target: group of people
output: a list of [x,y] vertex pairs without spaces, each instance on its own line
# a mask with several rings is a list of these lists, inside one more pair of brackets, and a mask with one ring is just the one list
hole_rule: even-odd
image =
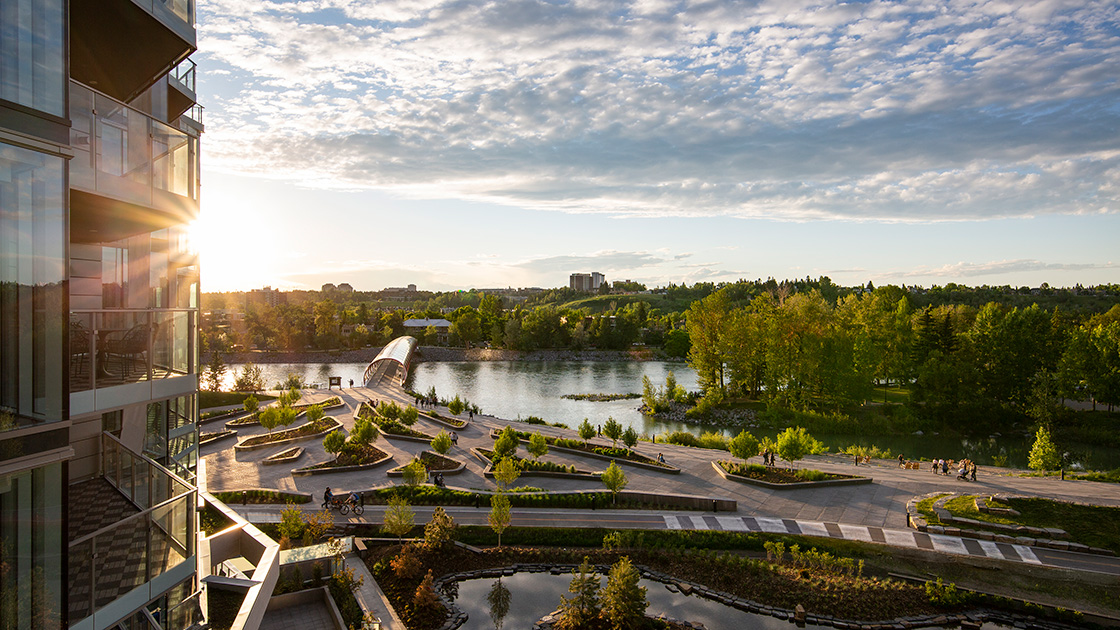
[[418,408],[434,408],[438,404],[438,400],[434,397],[420,396],[415,396],[415,406]]
[[343,499],[336,501],[337,497],[333,493],[330,487],[326,486],[324,493],[323,507],[332,507],[337,503],[339,504],[344,503],[351,506],[359,504],[361,501],[361,495],[356,491],[352,491]]
[[768,451],[763,451],[762,455],[764,462],[766,466],[776,466],[776,454],[772,452],[767,450]]
[[[957,480],[976,481],[977,467],[975,463],[968,459],[963,459],[956,462]],[[931,468],[935,474],[948,475],[951,468],[954,462],[942,459],[933,460]]]

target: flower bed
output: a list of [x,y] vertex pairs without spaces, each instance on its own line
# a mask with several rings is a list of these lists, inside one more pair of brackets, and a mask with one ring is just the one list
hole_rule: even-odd
[[[418,456],[419,460],[424,464],[430,473],[441,473],[445,475],[457,474],[465,470],[466,464],[457,460],[439,454],[431,451],[422,451]],[[386,474],[393,477],[403,476],[403,471],[407,464],[388,470]]]
[[457,418],[446,417],[434,411],[420,412],[421,418],[456,429],[462,429],[468,426],[468,421]]
[[292,475],[305,475],[338,472],[344,472],[369,469],[391,461],[392,456],[371,445],[360,446],[347,443],[346,447],[335,459],[292,470]]
[[850,485],[872,483],[872,478],[829,473],[810,469],[792,470],[781,468],[720,460],[712,462],[713,466],[720,475],[727,479],[778,489],[785,489],[815,487],[831,485]]
[[[304,413],[306,409],[316,404],[321,405],[324,410],[335,408],[343,405],[341,398],[336,396],[324,400],[320,403],[310,403],[294,405],[290,408],[297,410],[297,415]],[[263,409],[260,409],[253,413],[226,423],[226,427],[235,427],[259,425],[259,416]]]
[[324,417],[314,422],[308,423],[295,428],[247,438],[234,446],[235,450],[252,450],[297,441],[315,438],[324,435],[343,426],[336,418]]
[[272,465],[285,463],[289,463],[296,460],[301,457],[304,451],[303,447],[291,447],[264,459],[262,463],[266,465]]
[[243,504],[282,504],[294,503],[299,504],[311,502],[312,498],[310,494],[289,492],[267,489],[247,489],[243,490],[220,491],[212,493],[218,500],[228,505]]
[[429,442],[435,437],[406,426],[395,420],[389,420],[382,418],[376,417],[371,420],[377,425],[381,434],[391,438],[401,438],[415,440],[425,442]]
[[236,432],[229,430],[218,431],[220,432],[206,433],[199,434],[199,446],[202,446],[228,438],[236,436]]
[[[623,448],[615,448],[590,444],[574,439],[543,436],[550,448],[554,448],[600,459],[609,460],[619,460],[626,463],[658,471],[678,474],[682,471],[678,468],[645,456],[635,451]],[[516,433],[520,441],[528,443],[531,434],[523,431],[517,431]],[[495,438],[499,435],[496,430],[491,430],[491,437]]]
[[[515,461],[523,475],[530,476],[537,474],[547,476],[551,474],[560,475],[598,476],[599,473],[579,470],[573,465],[564,465],[553,462],[522,458],[514,456]],[[472,450],[484,458],[488,464],[492,464],[494,459],[493,451],[488,449],[476,448]]]

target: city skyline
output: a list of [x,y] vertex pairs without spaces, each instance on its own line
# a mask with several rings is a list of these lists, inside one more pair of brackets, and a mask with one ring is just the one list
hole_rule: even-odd
[[221,0],[199,6],[199,92],[206,109],[208,148],[203,157],[203,218],[199,231],[204,291],[309,288],[343,281],[363,290],[414,283],[433,290],[504,286],[563,286],[569,272],[594,270],[651,285],[827,275],[839,284],[1087,285],[1117,281],[1114,240],[1120,235],[1117,77],[1109,61],[1120,51],[1116,7],[1104,2],[1020,7],[981,2],[826,5],[775,3],[705,5],[519,2],[505,5],[326,2],[253,3]]

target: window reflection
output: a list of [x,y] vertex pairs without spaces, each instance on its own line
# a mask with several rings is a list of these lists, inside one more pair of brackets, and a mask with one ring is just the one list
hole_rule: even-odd
[[63,55],[67,48],[65,44],[64,0],[4,0],[0,5],[0,98],[60,117],[66,116],[64,96],[66,80]]

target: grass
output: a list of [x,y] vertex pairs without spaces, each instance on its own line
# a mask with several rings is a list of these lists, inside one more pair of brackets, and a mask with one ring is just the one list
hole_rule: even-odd
[[[200,391],[198,402],[200,409],[205,409],[210,407],[214,407],[236,405],[241,405],[248,396],[252,394],[251,392],[224,392]],[[256,394],[259,401],[264,402],[270,400],[275,400],[274,396],[262,394]]]
[[910,392],[908,388],[902,387],[874,387],[873,392],[869,399],[873,402],[884,402],[902,404],[910,402]]

